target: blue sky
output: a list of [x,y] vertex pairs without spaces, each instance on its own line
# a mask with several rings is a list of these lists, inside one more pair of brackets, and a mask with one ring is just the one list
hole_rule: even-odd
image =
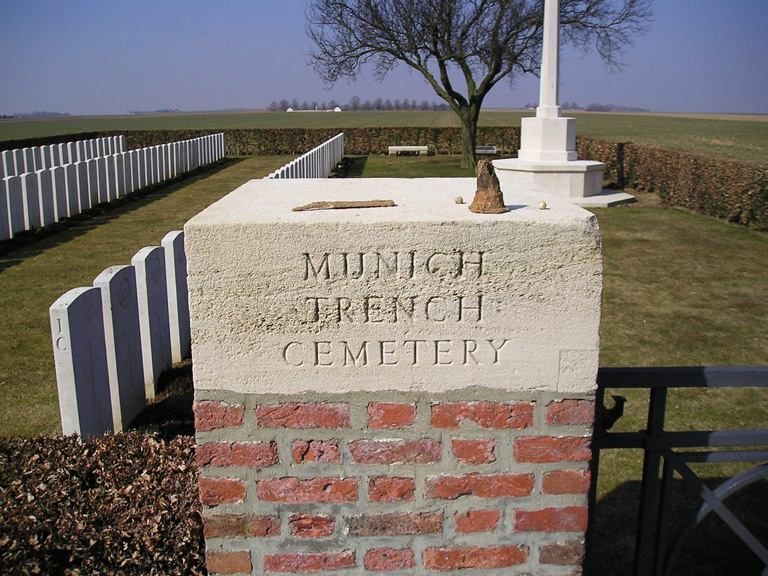
[[[380,83],[369,73],[354,83],[341,82],[331,88],[324,86],[307,63],[308,40],[305,33],[304,0],[0,0],[0,115],[40,110],[82,114],[123,114],[131,110],[179,109],[187,111],[266,107],[272,100],[325,101],[333,99],[345,104],[353,94],[365,99],[385,98],[439,101],[423,79],[401,67]],[[696,112],[768,113],[768,0],[654,0],[655,19],[650,34],[638,38],[625,54],[626,69],[611,75],[596,55],[562,51],[560,102],[605,103],[646,108],[655,111]],[[512,86],[505,82],[495,87],[486,100],[485,107],[516,108],[538,100],[538,78],[522,77]]]

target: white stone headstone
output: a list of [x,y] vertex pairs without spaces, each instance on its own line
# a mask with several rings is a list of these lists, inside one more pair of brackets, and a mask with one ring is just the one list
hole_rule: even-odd
[[52,224],[56,221],[55,201],[54,194],[51,170],[46,169],[36,171],[38,193],[39,197],[40,213],[40,218],[42,226],[48,226]]
[[164,144],[159,147],[160,165],[160,174],[159,176],[160,182],[164,182],[168,180],[170,175],[169,154],[170,144]]
[[114,430],[106,352],[101,291],[96,288],[76,288],[62,295],[50,308],[50,317],[62,428],[63,435],[78,434],[82,437],[103,435]]
[[15,169],[14,170],[15,175],[20,175],[26,172],[25,159],[25,149],[14,149],[13,152]]
[[49,167],[53,168],[65,164],[61,156],[60,151],[60,144],[53,144],[48,147],[48,156],[50,164]]
[[78,176],[78,191],[80,212],[84,212],[92,207],[91,201],[90,184],[90,169],[88,161],[74,163],[76,164]]
[[41,147],[34,146],[36,147],[32,147],[33,171],[37,171],[44,168],[43,155],[43,151]]
[[66,173],[66,179],[67,199],[68,213],[69,217],[79,214],[81,212],[79,190],[78,181],[79,183],[78,169],[79,163],[71,163],[64,166]]
[[58,154],[60,161],[60,165],[65,166],[68,164],[72,163],[71,156],[70,158],[68,144],[66,143],[61,143],[57,145],[58,149]]
[[55,220],[57,222],[63,218],[70,216],[69,212],[66,168],[63,166],[55,166],[50,170],[53,187],[54,199]]
[[164,177],[164,170],[162,150],[162,146],[158,145],[153,147],[153,183],[158,184],[162,182]]
[[169,308],[165,262],[165,251],[161,246],[143,248],[136,253],[131,262],[136,271],[136,276],[144,374],[145,391],[147,399],[154,399],[159,376],[172,365],[169,320]]
[[163,238],[161,244],[165,251],[166,272],[168,292],[172,362],[177,363],[188,357],[190,352],[190,338],[189,305],[187,286],[187,265],[184,244],[184,231],[171,231]]
[[86,161],[88,181],[89,203],[89,207],[93,207],[99,204],[100,188],[98,163],[98,159],[93,158]]
[[8,201],[9,224],[11,237],[25,230],[26,225],[25,218],[25,205],[22,178],[19,176],[12,176],[5,179],[5,184]]
[[136,150],[131,150],[126,153],[129,161],[126,166],[126,194],[131,194],[140,188],[140,179],[139,174],[141,167],[141,158],[139,152]]
[[196,139],[191,141],[190,158],[190,169],[195,170],[200,167],[199,141]]
[[175,152],[176,148],[176,143],[174,142],[166,145],[166,179],[173,179],[176,175],[176,171],[175,160],[176,156]]
[[108,166],[107,157],[101,156],[96,159],[98,170],[98,183],[99,191],[98,193],[99,203],[106,203],[112,201],[112,187],[115,183],[111,180],[112,176]]
[[39,195],[37,174],[34,172],[26,172],[21,176],[21,180],[24,202],[24,208],[25,230],[34,230],[41,227],[40,208],[40,199]]
[[16,175],[16,167],[13,150],[5,150],[0,153],[0,164],[2,167],[3,177],[7,177],[9,176]]
[[6,178],[0,178],[0,241],[12,238],[10,226],[10,217],[8,203],[8,195]]
[[34,150],[31,148],[22,148],[23,156],[23,167],[19,173],[35,172],[34,163]]
[[94,281],[94,286],[101,290],[104,313],[104,327],[114,427],[115,432],[122,431],[136,418],[146,405],[137,294],[135,269],[131,266],[115,266],[104,270]]
[[126,190],[127,186],[126,181],[126,158],[127,154],[123,152],[116,152],[112,157],[114,166],[116,181],[116,197],[120,198],[126,195]]
[[69,163],[73,163],[81,161],[80,154],[80,149],[77,142],[69,142],[66,144],[67,148],[67,152]]

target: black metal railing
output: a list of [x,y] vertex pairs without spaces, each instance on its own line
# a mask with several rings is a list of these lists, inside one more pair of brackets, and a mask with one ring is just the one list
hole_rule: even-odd
[[[723,500],[749,485],[768,476],[768,429],[689,431],[664,431],[668,391],[674,388],[709,388],[768,387],[768,366],[755,367],[604,368],[598,371],[597,412],[593,441],[592,484],[590,496],[590,511],[595,511],[597,476],[600,451],[608,449],[631,448],[644,450],[643,470],[634,561],[634,576],[669,576],[683,544],[694,529],[711,511],[717,514],[764,564],[762,575],[768,576],[768,550],[738,518],[724,505]],[[606,389],[650,389],[646,429],[635,432],[609,432],[614,422],[622,416],[625,398],[613,395],[614,405],[611,409],[604,407]],[[677,534],[671,534],[670,518],[672,483],[675,472],[696,491],[701,500],[700,506],[691,512],[677,528]],[[761,464],[735,476],[713,490],[691,469],[690,463],[756,462]]]

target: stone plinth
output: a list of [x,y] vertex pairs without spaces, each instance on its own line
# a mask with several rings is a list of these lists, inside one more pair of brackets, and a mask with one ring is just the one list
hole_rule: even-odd
[[528,162],[565,162],[577,160],[576,143],[576,122],[574,118],[554,117],[537,117],[521,118],[521,148],[518,154],[520,160]]
[[[194,366],[197,449],[209,573],[265,573],[326,571],[335,574],[363,574],[381,571],[513,570],[544,575],[564,574],[558,550],[568,547],[571,567],[580,564],[587,521],[591,427],[593,421],[602,276],[600,238],[595,218],[563,197],[506,193],[510,211],[500,215],[474,214],[453,199],[473,197],[476,179],[374,180],[261,180],[249,182],[188,222],[185,228]],[[318,201],[392,199],[396,207],[295,212],[290,209]]]
[[526,160],[520,158],[493,161],[503,192],[522,193],[527,190],[544,192],[571,199],[579,199],[601,194],[602,190],[604,164],[599,162],[584,160],[562,161],[546,161]]

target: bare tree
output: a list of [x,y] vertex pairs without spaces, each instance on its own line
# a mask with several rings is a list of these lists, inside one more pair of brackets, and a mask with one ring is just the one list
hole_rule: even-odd
[[[366,64],[372,65],[376,75],[381,79],[399,63],[417,70],[460,118],[462,130],[462,166],[474,166],[477,123],[484,98],[499,81],[508,77],[512,82],[519,74],[538,73],[542,40],[543,0],[311,0],[307,13],[307,32],[314,45],[310,53],[316,71],[325,82],[333,84],[342,77],[355,78]],[[595,48],[609,66],[619,67],[622,49],[638,34],[646,31],[651,17],[651,0],[560,0],[561,32],[564,40],[583,50]]]

